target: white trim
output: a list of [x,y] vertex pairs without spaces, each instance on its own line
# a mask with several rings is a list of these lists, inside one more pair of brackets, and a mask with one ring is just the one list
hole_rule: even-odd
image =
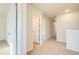
[[67,43],[64,41],[56,40],[56,41],[64,43]]
[[17,9],[18,13],[18,16],[17,14],[18,20],[17,18],[18,25],[17,23],[18,27],[17,25],[18,29],[17,32],[18,36],[17,41],[17,55],[26,55],[26,46],[27,34],[26,36],[27,31],[26,33],[27,29],[25,28],[27,28],[26,19],[27,21],[26,17],[27,17],[26,11],[27,13],[27,9],[25,8],[27,8],[27,4],[17,4],[18,11]]
[[66,47],[66,49],[71,50],[75,52],[79,52],[79,50],[77,49],[71,49],[73,48]]
[[27,52],[28,52],[34,49],[35,48],[32,48],[26,51]]

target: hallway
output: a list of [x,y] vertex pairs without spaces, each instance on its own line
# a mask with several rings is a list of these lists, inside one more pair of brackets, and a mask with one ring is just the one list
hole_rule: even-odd
[[34,44],[34,49],[27,54],[32,55],[79,55],[79,52],[75,52],[70,50],[65,49],[65,43],[59,42],[58,43],[55,39],[51,38],[53,39],[49,39],[42,44],[40,45]]

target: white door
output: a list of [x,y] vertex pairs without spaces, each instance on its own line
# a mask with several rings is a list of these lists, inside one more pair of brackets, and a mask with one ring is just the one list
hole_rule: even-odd
[[7,17],[7,41],[10,46],[10,54],[12,55],[16,55],[16,4],[10,4],[10,6]]

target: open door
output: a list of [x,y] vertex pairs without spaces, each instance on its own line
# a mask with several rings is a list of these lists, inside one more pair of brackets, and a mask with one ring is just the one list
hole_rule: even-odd
[[7,17],[7,41],[10,46],[10,55],[16,55],[16,4],[14,3],[12,4],[10,4],[10,6]]

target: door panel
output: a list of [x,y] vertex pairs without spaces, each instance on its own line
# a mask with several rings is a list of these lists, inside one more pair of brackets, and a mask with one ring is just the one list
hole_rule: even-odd
[[7,21],[7,41],[10,46],[10,54],[13,55],[14,54],[15,56],[16,52],[16,4],[10,4],[10,7],[8,12]]

